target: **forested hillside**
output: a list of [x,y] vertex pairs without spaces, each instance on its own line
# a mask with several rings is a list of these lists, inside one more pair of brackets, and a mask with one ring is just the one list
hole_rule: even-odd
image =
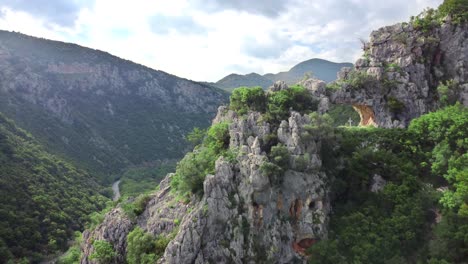
[[423,116],[412,121],[408,129],[348,128],[341,128],[330,134],[325,142],[326,147],[322,153],[327,174],[335,176],[331,191],[331,197],[334,208],[330,218],[329,239],[318,242],[309,249],[310,263],[438,263],[464,263],[468,256],[468,199],[468,137],[468,108],[460,105],[456,105]]
[[0,111],[31,133],[50,151],[62,154],[77,164],[91,170],[104,181],[110,182],[109,174],[116,174],[126,167],[182,157],[186,147],[183,136],[194,127],[206,127],[214,116],[217,107],[227,100],[227,93],[221,90],[136,64],[101,51],[91,49],[72,44],[36,38],[13,32],[0,31]]
[[52,255],[58,250],[63,250],[67,248],[69,240],[75,231],[82,230],[89,214],[102,209],[108,199],[99,194],[99,187],[90,175],[58,157],[46,152],[30,134],[19,128],[13,122],[0,113],[0,256],[0,262],[5,263],[9,260],[27,258],[34,262],[39,261],[44,255]]

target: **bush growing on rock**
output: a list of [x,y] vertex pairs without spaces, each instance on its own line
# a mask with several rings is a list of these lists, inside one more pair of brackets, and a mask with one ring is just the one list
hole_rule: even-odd
[[378,82],[376,78],[373,76],[361,71],[355,71],[355,70],[348,73],[347,77],[343,82],[349,85],[351,89],[356,90],[365,89],[363,88],[369,87]]
[[311,93],[306,89],[303,86],[297,85],[290,87],[287,89],[274,92],[267,94],[267,116],[271,119],[276,121],[280,121],[286,119],[289,115],[289,111],[292,110],[297,111],[301,113],[305,113],[317,110],[318,102],[313,99]]
[[155,263],[160,256],[156,255],[155,244],[155,240],[153,236],[144,232],[140,227],[136,227],[135,229],[128,234],[127,238],[126,259],[128,264],[138,264]]
[[439,7],[440,17],[444,17],[448,15],[452,15],[451,16],[453,22],[458,24],[459,23],[467,22],[468,20],[468,0],[445,0]]
[[198,146],[194,151],[187,154],[177,165],[176,172],[171,181],[171,185],[174,190],[183,196],[185,196],[191,193],[198,194],[203,194],[203,182],[207,174],[214,174],[215,162],[221,155],[230,156],[233,154],[228,152],[229,140],[229,124],[224,122],[213,125],[210,127],[204,140],[202,145]]
[[112,263],[112,262],[116,256],[116,252],[114,250],[113,245],[108,242],[104,240],[95,240],[93,243],[94,252],[90,255],[90,260],[97,260],[98,262],[103,264]]
[[236,112],[241,115],[246,114],[249,110],[263,112],[265,109],[266,100],[264,90],[260,87],[254,87],[250,88],[246,87],[241,87],[234,90],[231,95],[230,100],[230,109]]
[[269,162],[265,162],[261,165],[260,169],[263,173],[265,175],[269,177],[271,182],[280,183],[282,179],[281,178],[284,173],[289,167],[289,163],[290,155],[288,149],[283,144],[279,144],[272,147],[270,153],[268,154]]
[[437,90],[439,97],[439,102],[441,106],[447,106],[455,104],[459,99],[457,95],[459,92],[459,85],[456,81],[452,80],[448,80],[450,81],[443,82],[438,85]]

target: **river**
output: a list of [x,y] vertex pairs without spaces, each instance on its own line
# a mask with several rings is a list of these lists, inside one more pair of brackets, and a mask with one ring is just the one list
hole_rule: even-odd
[[112,188],[114,194],[113,201],[117,201],[120,197],[120,192],[119,188],[120,180],[117,180],[117,181],[113,183]]

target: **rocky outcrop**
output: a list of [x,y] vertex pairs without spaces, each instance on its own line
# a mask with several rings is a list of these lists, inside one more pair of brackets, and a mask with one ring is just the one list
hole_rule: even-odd
[[165,236],[178,231],[180,220],[187,216],[188,210],[193,207],[193,203],[185,203],[178,201],[170,191],[170,180],[173,174],[169,174],[166,178],[161,181],[159,187],[159,191],[151,195],[144,212],[135,219],[131,219],[125,212],[120,205],[106,214],[104,221],[92,230],[86,230],[83,234],[83,242],[81,246],[82,253],[81,264],[94,264],[99,262],[89,259],[93,252],[93,241],[98,240],[104,240],[112,244],[117,257],[113,259],[113,263],[125,263],[127,243],[127,235],[137,226],[149,233],[155,236],[161,235]]
[[118,207],[106,214],[104,221],[100,224],[91,232],[87,230],[83,234],[83,241],[82,248],[83,256],[81,260],[81,264],[95,264],[99,263],[98,261],[89,259],[94,250],[93,245],[93,241],[98,240],[103,240],[111,243],[113,246],[116,253],[115,263],[125,263],[126,237],[133,227],[133,223],[120,207]]
[[453,25],[448,18],[445,22],[426,31],[421,29],[414,28],[411,23],[402,23],[382,28],[372,32],[369,42],[364,45],[364,54],[362,58],[357,60],[355,64],[355,69],[345,68],[338,74],[339,80],[335,83],[342,87],[330,97],[333,103],[352,104],[361,116],[361,125],[372,125],[382,127],[406,127],[412,119],[435,109],[441,105],[437,87],[449,81],[453,82],[451,89],[452,96],[463,104],[468,106],[468,24]]
[[[155,236],[177,232],[176,236],[168,245],[163,256],[159,259],[158,263],[302,263],[306,255],[305,250],[319,240],[327,237],[327,226],[330,207],[328,196],[328,188],[325,182],[326,174],[321,171],[320,148],[320,138],[304,137],[305,127],[312,122],[307,115],[291,112],[289,118],[276,125],[263,121],[261,113],[251,112],[245,116],[240,116],[225,107],[220,107],[213,123],[230,122],[229,132],[230,138],[229,148],[238,153],[234,161],[221,157],[216,162],[214,175],[207,175],[203,185],[204,195],[185,204],[175,200],[170,190],[170,175],[160,184],[160,190],[153,195],[144,212],[134,223]],[[290,158],[288,168],[283,175],[269,175],[261,169],[262,165],[269,160],[266,151],[268,138],[277,138],[278,142],[287,148]],[[112,222],[107,220],[87,237],[105,237],[105,226]],[[116,239],[107,239],[121,255],[125,255]],[[116,233],[126,233],[125,228]],[[112,212],[106,218],[112,218]]]
[[309,78],[298,83],[310,91],[313,96],[318,99],[318,103],[319,101],[317,112],[321,114],[326,113],[330,108],[330,100],[328,96],[326,94],[326,84],[324,81],[313,78]]
[[[315,141],[305,144],[300,140],[303,126],[311,122],[308,117],[292,112],[288,121],[283,121],[277,131],[271,131],[271,125],[261,121],[261,114],[253,112],[246,117],[237,117],[235,113],[221,108],[216,119],[218,121],[230,119],[230,148],[240,150],[235,164],[221,158],[216,162],[216,174],[207,176],[204,185],[204,196],[190,215],[184,219],[180,232],[168,246],[160,263],[289,263],[302,258],[305,249],[318,240],[327,236],[326,227],[329,209],[327,190],[324,183],[324,173],[318,172],[321,164],[317,155],[318,147]],[[262,148],[262,143],[270,133],[276,133],[279,141],[287,147],[291,155],[291,168],[279,179],[271,179],[261,171],[261,165],[268,159]],[[312,156],[307,162],[307,173],[295,170],[293,161],[299,156],[306,154]]]

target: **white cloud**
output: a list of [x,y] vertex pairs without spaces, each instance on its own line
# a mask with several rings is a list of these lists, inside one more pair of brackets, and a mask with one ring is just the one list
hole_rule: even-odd
[[155,1],[135,0],[131,1],[115,0],[102,0],[88,1],[80,7],[65,5],[58,0],[50,1],[52,6],[64,7],[70,14],[77,17],[71,22],[53,16],[49,9],[33,9],[18,5],[12,5],[7,2],[0,4],[0,29],[17,31],[35,36],[70,42],[106,51],[123,58],[183,77],[202,81],[215,81],[234,71],[241,73],[257,72],[262,73],[284,71],[302,61],[315,57],[341,62],[346,61],[352,62],[360,55],[360,45],[358,38],[366,38],[372,30],[385,25],[407,20],[412,15],[416,15],[427,6],[436,7],[443,0],[395,0],[386,2],[371,0],[339,0],[317,1],[299,0],[275,1],[268,7],[265,1],[249,6],[250,1],[243,1],[239,4],[234,1],[200,0],[195,1],[181,0],[168,1],[162,0]]

